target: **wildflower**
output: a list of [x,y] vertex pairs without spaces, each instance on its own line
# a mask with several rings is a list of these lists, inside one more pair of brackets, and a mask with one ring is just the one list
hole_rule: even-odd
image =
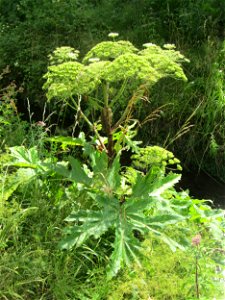
[[192,245],[194,246],[198,246],[200,244],[201,240],[201,236],[202,235],[198,234],[192,238]]

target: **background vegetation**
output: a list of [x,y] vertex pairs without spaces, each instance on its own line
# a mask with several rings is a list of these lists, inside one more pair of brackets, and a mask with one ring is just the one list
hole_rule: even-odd
[[[181,166],[196,173],[201,170],[225,183],[225,30],[225,6],[222,0],[123,0],[18,0],[12,1],[0,0],[0,150],[0,272],[2,280],[0,284],[0,299],[68,300],[107,299],[177,300],[212,299],[222,300],[224,296],[224,246],[222,238],[224,234],[224,212],[210,207],[208,202],[191,198],[187,192],[177,192],[173,184],[180,179]],[[81,121],[74,127],[74,111],[64,102],[47,102],[46,90],[41,87],[49,88],[51,82],[45,83],[53,63],[49,56],[57,47],[68,46],[79,50],[81,59],[96,44],[107,39],[108,32],[118,32],[120,39],[132,42],[135,47],[142,48],[143,43],[174,44],[181,53],[191,61],[183,63],[183,69],[188,81],[175,80],[166,76],[162,78],[145,94],[141,95],[142,105],[135,105],[129,118],[139,120],[136,129],[128,122],[115,138],[117,144],[117,160],[111,166],[101,150],[106,146],[97,143],[96,135],[101,129],[101,124],[94,121],[103,107],[96,106],[95,99],[79,108],[75,113],[77,119],[83,112],[95,126],[91,127]],[[129,209],[123,203],[124,189],[130,190],[124,197],[132,201],[141,194],[148,195],[159,188],[163,190],[160,200],[151,207],[135,203],[133,209],[138,211],[136,218],[143,221],[142,228],[136,221],[120,225],[119,210],[113,211],[116,220],[112,220],[106,231],[90,234],[88,230],[105,215],[111,215],[111,205],[100,206],[102,198],[110,199],[111,191],[124,210]],[[122,84],[119,106],[115,107],[114,116],[119,116],[126,107],[124,100],[129,98],[132,87],[126,92]],[[117,277],[109,278],[106,272],[113,257]],[[131,158],[130,153],[124,157],[118,153],[124,148],[140,152]],[[104,186],[99,175],[100,169],[109,182],[102,191],[98,186]],[[80,247],[63,250],[61,245],[76,244]],[[75,212],[78,222],[73,227],[69,226]],[[127,243],[120,243],[123,230],[127,235]],[[76,240],[83,233],[83,243]],[[199,234],[202,238],[197,244],[195,239]],[[112,91],[117,90],[120,85],[114,84]],[[143,141],[142,148],[134,139]],[[153,230],[146,234],[146,225]],[[83,181],[76,175],[77,169]],[[144,185],[153,190],[142,189]]]

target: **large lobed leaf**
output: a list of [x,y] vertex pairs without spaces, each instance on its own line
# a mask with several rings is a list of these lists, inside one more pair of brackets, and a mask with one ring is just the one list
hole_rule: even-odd
[[141,173],[137,173],[137,177],[136,182],[133,187],[132,198],[145,198],[150,196],[151,197],[159,197],[164,192],[168,189],[172,187],[180,180],[181,176],[182,175],[174,174],[172,173],[164,177],[165,176],[158,177],[155,179],[150,170],[145,176]]
[[130,266],[133,261],[135,261],[140,265],[138,258],[140,254],[140,250],[141,248],[140,243],[138,239],[134,238],[133,232],[131,230],[130,226],[127,225],[129,224],[124,224],[120,226],[119,225],[115,232],[115,240],[113,246],[114,249],[112,254],[110,258],[110,262],[107,268],[107,272],[108,278],[111,278],[115,276],[122,267],[126,266]]
[[[63,249],[69,249],[74,246],[78,247],[82,245],[88,238],[92,236],[96,239],[106,232],[110,227],[115,227],[117,223],[118,213],[117,215],[119,204],[115,199],[110,199],[108,202],[104,201],[104,207],[99,210],[80,210],[76,212],[71,213],[66,219],[67,222],[72,222],[76,224],[74,226],[65,230],[67,237],[62,240],[59,246]],[[99,198],[98,200],[102,201],[103,199]],[[109,200],[108,198],[103,200]]]

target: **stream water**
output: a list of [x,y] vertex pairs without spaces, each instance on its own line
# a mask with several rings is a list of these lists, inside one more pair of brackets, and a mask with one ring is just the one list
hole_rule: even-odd
[[188,189],[190,193],[191,196],[200,199],[209,199],[213,201],[213,206],[219,208],[225,209],[225,184],[221,183],[215,179],[203,172],[198,173],[197,175],[193,173],[189,172],[187,172],[182,175],[181,183],[180,181],[179,187],[184,190]]

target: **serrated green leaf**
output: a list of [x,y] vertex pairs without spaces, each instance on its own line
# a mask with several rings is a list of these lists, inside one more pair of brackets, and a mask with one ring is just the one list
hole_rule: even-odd
[[79,231],[75,229],[76,230],[68,230],[68,227],[64,232],[68,234],[67,236],[66,236],[59,242],[58,247],[60,249],[67,250],[71,249],[75,246],[80,235],[80,233]]
[[109,169],[108,171],[107,180],[112,190],[116,191],[116,190],[120,185],[121,180],[121,176],[119,172],[120,170],[120,158],[118,155],[114,160],[112,165]]
[[136,181],[134,185],[132,190],[132,194],[131,197],[134,198],[144,198],[149,196],[149,192],[153,183],[153,181],[150,173],[149,173],[145,175],[138,173],[137,174]]
[[63,177],[68,179],[70,176],[70,171],[68,169],[68,164],[63,163],[59,162],[55,165],[54,170],[57,174],[59,174],[63,176]]
[[132,198],[128,200],[125,204],[126,210],[128,214],[137,213],[143,212],[143,211],[151,208],[156,202],[155,198],[149,197],[147,197],[143,199],[139,198],[141,199]]
[[134,261],[134,260],[140,264],[139,260],[138,259],[138,255],[140,248],[140,244],[138,240],[134,238],[133,234],[128,227],[124,227],[120,226],[121,227],[118,227],[115,233],[114,249],[112,254],[110,258],[110,262],[107,268],[107,275],[109,279],[115,276],[122,267],[126,265],[126,266],[130,266],[132,261]]
[[105,151],[101,152],[99,152],[95,150],[96,151],[91,151],[91,153],[89,153],[89,155],[91,159],[91,166],[95,174],[105,174],[107,172],[108,168],[108,157]]
[[87,186],[89,186],[90,185],[92,180],[85,172],[80,162],[76,159],[72,157],[68,157],[70,158],[68,159],[71,165],[72,170],[71,171],[69,174],[69,179],[76,182],[77,183],[81,183]]
[[172,174],[167,175],[167,176],[160,179],[155,182],[154,183],[150,188],[149,191],[149,196],[154,197],[158,197],[164,192],[168,189],[172,187],[180,180],[181,176],[181,175],[170,173]]
[[159,240],[160,239],[169,246],[172,251],[175,252],[177,248],[183,250],[185,250],[185,245],[181,245],[181,244],[172,239],[168,236],[164,234],[159,234],[161,235],[158,235]]
[[118,199],[113,197],[114,196],[110,196],[107,194],[102,195],[96,194],[91,194],[89,193],[93,200],[94,199],[96,201],[99,207],[104,207],[104,209],[109,210],[114,210],[117,214],[120,208],[120,203]]
[[[68,236],[61,241],[59,246],[64,249],[69,249],[74,246],[78,247],[82,245],[88,238],[92,236],[96,239],[106,232],[110,227],[115,224],[117,216],[115,213],[115,211],[106,209],[104,210],[95,211],[91,210],[81,210],[77,212],[72,213],[69,217],[66,218],[66,221],[71,222],[77,222],[74,226],[67,231]],[[79,223],[83,223],[80,226]]]
[[164,215],[158,215],[150,217],[147,218],[146,222],[150,225],[162,227],[166,225],[169,225],[174,224],[180,221],[183,221],[185,218],[180,215],[176,214],[166,214]]
[[36,175],[35,171],[32,169],[25,169],[21,168],[14,173],[6,177],[6,179],[1,181],[0,184],[0,195],[2,200],[8,200],[8,199],[17,189],[20,185],[22,185],[26,184],[35,179]]
[[11,156],[14,160],[7,163],[6,165],[11,166],[13,166],[21,168],[28,168],[36,170],[36,175],[41,174],[46,176],[53,171],[53,169],[52,165],[47,159],[43,160],[40,159],[38,151],[36,147],[31,148],[27,149],[23,146],[16,146],[10,148]]
[[14,147],[9,148],[11,153],[11,156],[15,159],[15,163],[20,164],[31,165],[33,169],[35,167],[33,166],[38,166],[39,163],[40,165],[40,159],[38,153],[37,148],[35,147],[28,149],[27,149],[23,146],[16,146]]

